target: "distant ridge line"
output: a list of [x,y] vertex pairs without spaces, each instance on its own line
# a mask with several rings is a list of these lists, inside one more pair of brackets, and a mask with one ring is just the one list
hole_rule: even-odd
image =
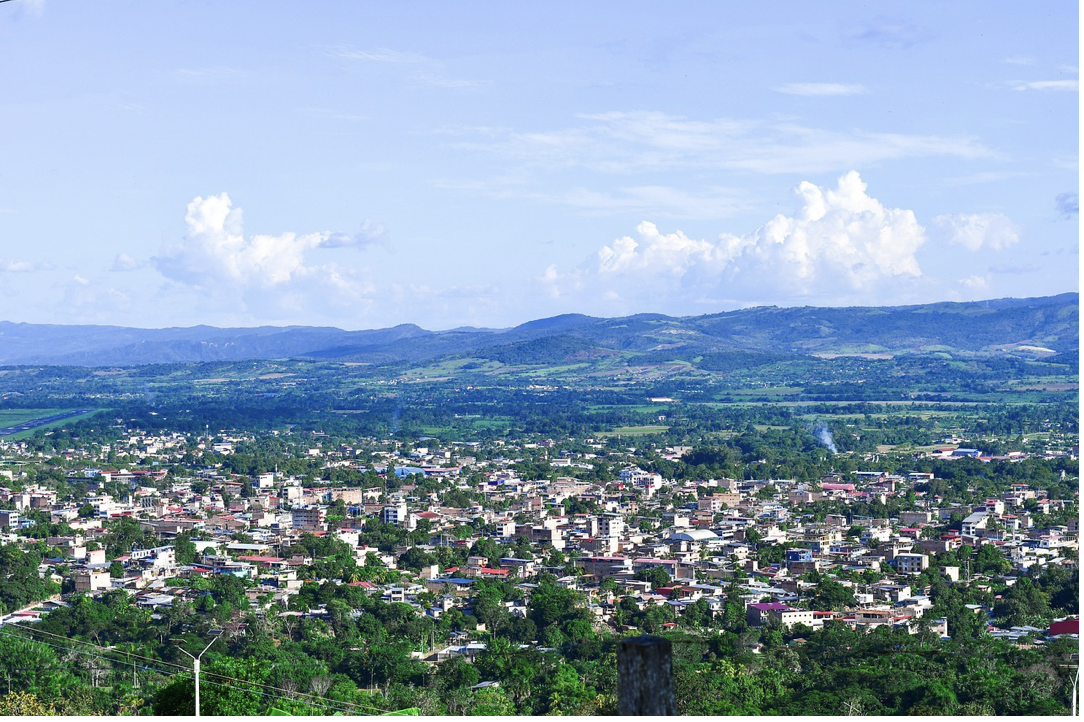
[[1060,355],[1078,353],[1079,293],[1069,292],[1051,296],[890,306],[800,307],[762,306],[682,318],[649,312],[611,319],[574,313],[533,320],[506,329],[462,328],[434,332],[409,323],[381,329],[349,331],[327,326],[266,326],[227,328],[206,325],[149,329],[117,326],[40,324],[0,321],[0,365],[34,365],[119,366],[259,360],[282,358],[361,361],[372,363],[411,362],[447,356],[526,360],[534,355],[539,363],[569,358],[587,358],[609,354],[651,354],[651,360],[684,359],[700,354],[738,351],[780,354],[918,354],[939,353],[972,354],[1002,353],[1026,346],[1048,348]]

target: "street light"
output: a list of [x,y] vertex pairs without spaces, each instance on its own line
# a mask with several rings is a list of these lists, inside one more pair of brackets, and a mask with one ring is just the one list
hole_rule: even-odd
[[214,636],[211,640],[198,655],[193,655],[185,650],[179,643],[185,641],[175,638],[171,640],[178,644],[178,649],[193,659],[194,663],[195,703],[195,716],[200,718],[200,687],[199,683],[200,667],[200,659],[203,655],[217,639],[222,630],[214,630],[211,632]]

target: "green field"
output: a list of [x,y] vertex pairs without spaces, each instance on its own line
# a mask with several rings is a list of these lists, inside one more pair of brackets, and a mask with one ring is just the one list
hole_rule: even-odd
[[669,426],[655,425],[647,425],[643,426],[634,426],[618,427],[610,431],[597,434],[602,437],[617,436],[640,436],[665,432],[669,429]]
[[[0,428],[16,425],[33,419],[45,417],[73,410],[60,408],[58,409],[22,409],[0,410]],[[45,430],[57,428],[92,417],[103,409],[95,409],[88,412],[50,423],[3,437],[8,440],[17,440],[29,437],[39,430]]]
[[42,408],[38,409],[0,409],[0,428],[16,425],[33,419],[45,417],[71,410],[63,408]]

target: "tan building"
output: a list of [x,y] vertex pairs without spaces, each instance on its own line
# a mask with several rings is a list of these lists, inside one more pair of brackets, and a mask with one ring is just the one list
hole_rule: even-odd
[[111,586],[111,579],[108,570],[80,570],[73,573],[73,577],[76,592],[92,592],[109,589]]
[[708,511],[715,513],[731,508],[736,507],[741,501],[741,497],[739,493],[718,493],[703,497],[698,499],[698,509],[701,511]]

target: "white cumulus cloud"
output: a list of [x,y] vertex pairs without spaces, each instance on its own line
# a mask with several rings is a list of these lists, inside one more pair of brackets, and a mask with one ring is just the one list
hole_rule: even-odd
[[935,216],[931,221],[936,234],[954,244],[961,245],[971,251],[978,251],[982,249],[1003,250],[1019,241],[1019,229],[1005,214],[995,213],[984,213],[980,214],[951,214]]
[[165,277],[191,285],[228,284],[232,286],[270,288],[316,273],[322,267],[306,265],[305,254],[317,248],[336,248],[365,245],[382,236],[383,229],[366,224],[361,233],[351,236],[341,233],[322,232],[303,234],[288,232],[275,236],[267,235],[243,236],[242,209],[233,207],[228,194],[222,194],[196,198],[188,204],[185,217],[186,231],[182,242],[169,248],[153,260],[157,268]]
[[970,289],[985,289],[990,282],[987,276],[972,275],[959,280],[959,283]]
[[117,255],[114,260],[110,270],[114,272],[124,272],[137,270],[143,267],[144,264],[126,253],[121,252]]
[[728,297],[801,299],[810,296],[840,298],[879,292],[883,285],[921,278],[922,272],[915,254],[926,240],[926,232],[911,210],[889,208],[867,193],[867,186],[854,170],[841,177],[834,189],[803,182],[796,188],[797,210],[791,215],[780,214],[752,232],[741,236],[724,233],[715,240],[697,240],[679,230],[663,232],[653,223],[644,220],[637,228],[635,236],[624,236],[603,247],[579,269],[563,274],[553,265],[538,279],[554,297],[586,293],[627,299],[659,291],[688,300]]
[[326,231],[303,234],[288,232],[277,235],[244,235],[242,209],[234,207],[227,193],[197,198],[188,203],[185,219],[186,232],[180,242],[166,248],[151,261],[156,269],[178,289],[197,290],[203,303],[219,310],[229,309],[253,319],[286,322],[315,315],[343,317],[366,307],[374,291],[365,271],[330,263],[314,263],[311,257],[321,249],[337,250],[366,246],[383,240],[384,229],[367,221],[356,235]]

